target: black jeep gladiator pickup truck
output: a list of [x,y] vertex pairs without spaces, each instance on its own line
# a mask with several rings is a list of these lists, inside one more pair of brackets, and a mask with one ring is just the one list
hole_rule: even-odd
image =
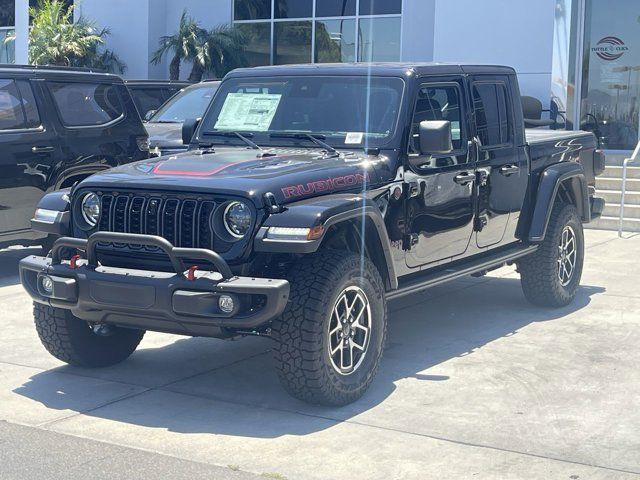
[[600,215],[604,202],[594,196],[595,176],[604,170],[604,157],[590,132],[525,131],[515,70],[508,67],[430,64],[342,64],[271,67],[236,70],[228,75],[201,122],[187,121],[183,129],[190,151],[122,166],[90,177],[74,187],[70,195],[52,193],[43,199],[39,208],[54,212],[52,223],[33,226],[61,236],[48,257],[27,257],[20,263],[21,282],[35,301],[35,325],[45,347],[53,356],[71,364],[99,368],[121,362],[133,353],[147,330],[187,335],[224,338],[262,334],[273,339],[276,364],[284,387],[295,397],[317,404],[342,405],[358,399],[368,388],[379,366],[387,331],[387,301],[466,275],[479,275],[508,264],[517,264],[526,298],[535,304],[558,307],[572,302],[580,281],[584,255],[583,224]]

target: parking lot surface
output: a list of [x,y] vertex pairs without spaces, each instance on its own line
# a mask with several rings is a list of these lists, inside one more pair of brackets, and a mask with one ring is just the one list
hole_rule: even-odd
[[460,280],[389,304],[389,342],[380,371],[370,391],[356,404],[337,409],[311,407],[288,397],[278,384],[267,339],[249,338],[238,341],[195,339],[149,333],[136,353],[122,365],[100,370],[86,370],[62,365],[42,349],[32,323],[31,302],[18,283],[17,261],[39,249],[0,250],[0,307],[3,313],[0,340],[0,458],[2,478],[60,478],[173,478],[192,471],[189,478],[368,479],[617,479],[640,478],[640,236],[620,239],[613,232],[587,231],[586,266],[576,302],[560,310],[539,309],[526,304],[514,268],[504,268],[485,277]]

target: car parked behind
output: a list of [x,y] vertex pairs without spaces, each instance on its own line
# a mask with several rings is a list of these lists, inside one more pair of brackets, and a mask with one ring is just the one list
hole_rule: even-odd
[[177,94],[160,108],[148,121],[145,125],[149,134],[151,153],[157,156],[171,154],[187,150],[188,146],[183,143],[182,136],[182,127],[186,119],[201,119],[219,87],[220,81],[206,81],[186,88]]
[[126,80],[125,83],[130,91],[138,111],[143,120],[146,115],[152,114],[168,100],[180,91],[188,86],[193,85],[189,82],[183,81],[157,80]]
[[37,204],[46,192],[67,188],[95,173],[116,166],[148,158],[148,137],[129,92],[120,76],[95,73],[88,70],[50,67],[16,66],[2,65],[0,69],[0,191],[0,247],[18,243],[28,245],[46,243],[46,233],[31,231],[31,221]]

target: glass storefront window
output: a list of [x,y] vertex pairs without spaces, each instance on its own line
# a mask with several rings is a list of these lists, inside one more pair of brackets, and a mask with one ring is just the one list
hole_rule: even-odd
[[241,23],[236,25],[245,37],[247,41],[245,53],[248,62],[248,66],[252,67],[256,66],[271,65],[271,22],[261,22],[259,23]]
[[278,65],[287,64],[292,64],[307,63],[311,62],[312,21],[296,21],[294,22],[276,22],[274,26],[274,64]]
[[397,61],[400,57],[401,19],[398,17],[380,18],[372,18],[360,19],[359,24],[359,40],[358,38],[359,61],[364,62],[374,62]]
[[640,122],[639,116],[640,106],[640,3],[636,0],[618,0],[614,9],[609,0],[586,0],[585,39],[581,101],[581,128],[593,131],[600,139],[602,148],[618,150],[633,150],[638,141]]
[[277,0],[275,4],[275,18],[307,18],[312,16],[313,8],[313,0]]
[[0,64],[5,63],[15,63],[15,43],[13,40],[15,34],[13,29],[4,28],[0,28]]
[[381,15],[400,14],[402,9],[402,0],[360,0],[360,15]]
[[316,50],[314,58],[316,63],[349,62],[355,62],[356,48],[355,40],[356,36],[354,19],[342,19],[340,20],[334,20],[316,21],[315,46]]
[[5,27],[13,27],[15,24],[15,0],[0,0],[0,28]]
[[234,0],[234,20],[250,20],[271,19],[271,0]]
[[356,0],[316,0],[316,16],[321,17],[355,16],[356,12]]

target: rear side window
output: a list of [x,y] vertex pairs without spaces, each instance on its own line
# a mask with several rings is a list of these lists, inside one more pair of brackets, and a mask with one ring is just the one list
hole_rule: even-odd
[[137,108],[141,116],[145,116],[149,111],[158,109],[180,89],[178,88],[131,88],[131,93]]
[[31,87],[27,81],[15,81],[11,79],[0,79],[0,130],[13,130],[35,128],[40,125],[40,120],[34,96]]
[[473,88],[474,104],[477,131],[482,147],[488,148],[511,143],[512,124],[507,101],[507,93],[505,84],[501,83],[476,83]]
[[100,126],[114,121],[122,117],[124,113],[123,105],[115,85],[96,83],[65,83],[49,82],[49,88],[52,94],[62,121],[66,126],[77,127]]

